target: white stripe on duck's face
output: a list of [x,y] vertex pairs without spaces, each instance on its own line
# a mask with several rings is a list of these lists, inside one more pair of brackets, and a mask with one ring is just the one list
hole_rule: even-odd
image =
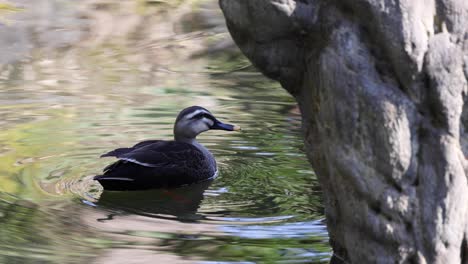
[[175,128],[174,133],[175,133],[175,137],[181,139],[181,138],[192,139],[196,137],[199,134],[210,129],[214,124],[214,118],[211,113],[203,109],[198,109],[185,115],[175,124]]
[[211,113],[203,109],[199,109],[189,114],[185,115],[184,119],[189,120],[196,116],[196,115],[201,114],[206,114],[211,115]]

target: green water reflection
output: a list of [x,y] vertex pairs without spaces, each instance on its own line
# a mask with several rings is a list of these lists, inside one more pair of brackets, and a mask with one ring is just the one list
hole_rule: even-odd
[[[316,178],[303,153],[300,132],[300,118],[294,100],[276,84],[262,77],[238,51],[230,40],[215,1],[124,1],[116,2],[96,0],[80,3],[62,0],[43,1],[10,1],[13,9],[0,17],[9,22],[0,26],[0,45],[11,48],[0,53],[0,249],[0,263],[138,263],[241,262],[264,263],[283,261],[326,263],[330,253]],[[90,179],[112,159],[98,159],[99,155],[113,148],[131,145],[143,139],[171,139],[174,119],[180,109],[195,104],[208,108],[221,119],[240,125],[243,133],[207,132],[198,139],[216,155],[220,168],[220,175],[211,184],[168,192],[158,190],[136,193],[103,193],[101,187]],[[54,23],[50,22],[50,14],[54,14]]]

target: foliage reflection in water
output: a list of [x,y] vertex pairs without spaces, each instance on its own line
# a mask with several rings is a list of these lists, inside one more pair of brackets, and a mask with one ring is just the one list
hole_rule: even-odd
[[[157,260],[161,263],[209,262],[307,262],[326,263],[330,253],[317,183],[303,152],[300,131],[300,118],[292,98],[275,83],[266,79],[256,72],[231,44],[221,45],[228,37],[215,1],[182,1],[170,6],[177,15],[165,14],[166,4],[141,6],[141,1],[122,1],[120,5],[138,4],[135,13],[125,14],[136,19],[146,16],[157,19],[151,12],[160,12],[160,27],[174,29],[161,38],[130,35],[120,39],[98,27],[87,29],[95,32],[79,32],[78,36],[88,36],[88,45],[70,45],[60,49],[50,49],[53,44],[35,41],[29,55],[0,64],[0,223],[0,263],[144,263]],[[140,192],[103,192],[101,187],[90,179],[112,160],[98,158],[100,154],[117,147],[128,146],[144,139],[171,139],[174,118],[182,108],[194,104],[205,106],[221,119],[241,125],[243,133],[212,131],[200,135],[199,140],[215,154],[220,168],[219,177],[211,182],[174,190],[155,190]],[[116,20],[125,8],[107,7],[108,2],[95,0],[94,5],[81,7],[91,20],[107,15]],[[57,2],[51,8],[57,8],[56,16],[81,17],[68,5],[62,6]],[[11,28],[19,27],[29,11],[27,5],[18,17],[12,16]],[[138,30],[145,30],[150,25],[137,23]],[[37,9],[36,20],[41,18],[41,9]],[[86,23],[78,19],[69,23]],[[52,1],[38,1],[45,5]]]

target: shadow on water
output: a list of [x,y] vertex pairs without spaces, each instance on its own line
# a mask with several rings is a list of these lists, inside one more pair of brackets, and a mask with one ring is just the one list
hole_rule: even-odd
[[174,219],[184,222],[194,222],[203,218],[202,215],[196,214],[204,197],[204,193],[212,183],[211,181],[201,183],[172,189],[158,189],[143,191],[120,192],[118,191],[104,191],[99,198],[96,204],[108,210],[117,212],[109,214],[107,218],[97,219],[100,221],[112,220],[115,215],[136,214],[144,216],[170,219]]

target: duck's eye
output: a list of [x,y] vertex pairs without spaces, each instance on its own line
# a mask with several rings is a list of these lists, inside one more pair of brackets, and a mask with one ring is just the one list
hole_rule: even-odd
[[206,118],[211,119],[211,116],[209,114],[205,113],[202,113],[198,114],[191,118],[195,120],[198,119]]

